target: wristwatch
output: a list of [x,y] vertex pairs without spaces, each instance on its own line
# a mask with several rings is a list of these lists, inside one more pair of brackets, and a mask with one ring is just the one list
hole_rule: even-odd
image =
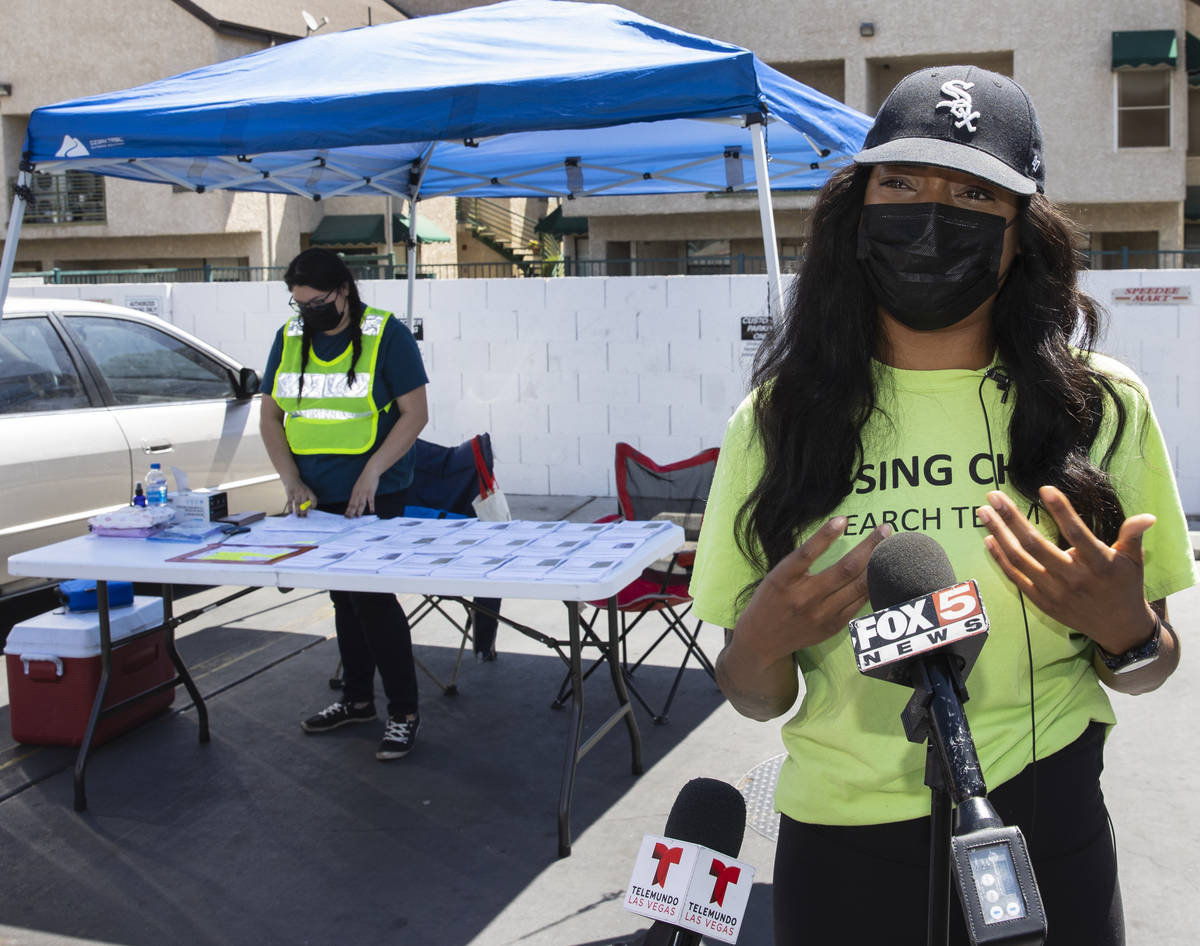
[[1156,622],[1150,638],[1145,642],[1114,656],[1098,645],[1102,661],[1109,670],[1117,674],[1129,673],[1146,666],[1155,661],[1159,655],[1161,635],[1164,628],[1174,637],[1174,630],[1162,617],[1155,613]]

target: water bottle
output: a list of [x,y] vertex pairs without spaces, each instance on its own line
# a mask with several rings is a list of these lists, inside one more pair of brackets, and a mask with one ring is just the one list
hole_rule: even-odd
[[146,501],[149,506],[160,506],[167,504],[168,490],[168,484],[166,474],[162,471],[160,463],[151,463],[149,471],[144,478]]

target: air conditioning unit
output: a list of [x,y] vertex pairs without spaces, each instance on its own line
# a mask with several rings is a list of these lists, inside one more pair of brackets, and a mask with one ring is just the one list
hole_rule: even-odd
[[35,191],[48,192],[53,192],[56,188],[56,181],[53,175],[39,173],[33,175],[33,188]]

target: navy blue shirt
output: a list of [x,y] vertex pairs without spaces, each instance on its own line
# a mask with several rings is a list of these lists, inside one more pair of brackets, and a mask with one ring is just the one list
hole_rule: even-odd
[[[392,403],[396,398],[427,384],[428,380],[416,341],[402,319],[393,316],[386,321],[380,340],[372,393],[375,403],[381,407],[374,444],[363,454],[293,454],[303,482],[315,493],[320,504],[343,502],[347,500],[368,459],[385,439],[399,418],[399,409]],[[406,489],[413,479],[414,452],[410,450],[380,477],[376,495],[384,495]],[[335,335],[313,334],[312,353],[326,361],[334,359],[350,345],[350,332],[349,328]],[[262,391],[271,394],[282,353],[284,327],[277,332],[263,374]]]

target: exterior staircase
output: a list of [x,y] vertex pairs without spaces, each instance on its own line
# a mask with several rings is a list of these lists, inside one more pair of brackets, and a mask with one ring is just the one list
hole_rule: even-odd
[[545,246],[546,237],[535,232],[536,220],[513,210],[507,203],[480,198],[456,198],[457,220],[468,227],[475,238],[520,268],[526,276],[541,275],[545,250],[554,248]]

